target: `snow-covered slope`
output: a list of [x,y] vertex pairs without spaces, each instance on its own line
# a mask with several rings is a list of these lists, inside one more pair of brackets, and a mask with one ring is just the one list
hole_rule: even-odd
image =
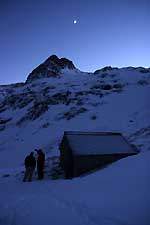
[[[92,224],[115,225],[125,224],[137,225],[139,224],[148,225],[148,215],[147,211],[149,202],[147,190],[148,184],[149,156],[150,144],[149,140],[150,134],[150,69],[129,67],[120,69],[108,67],[98,70],[93,73],[85,73],[78,70],[69,59],[59,59],[53,56],[39,67],[34,70],[28,77],[25,83],[0,86],[0,179],[1,185],[0,189],[2,202],[0,206],[0,224],[5,225],[13,224],[18,225],[37,224],[35,225],[46,224]],[[120,161],[109,167],[83,178],[78,178],[71,181],[58,180],[58,181],[46,180],[40,183],[35,180],[32,184],[23,184],[20,182],[24,158],[26,154],[37,148],[43,148],[46,153],[46,157],[54,155],[59,155],[58,146],[63,134],[66,130],[89,131],[119,131],[128,139],[130,143],[136,145],[141,152],[138,156],[131,157]],[[41,212],[41,221],[38,213]],[[45,71],[51,71],[44,74]],[[59,218],[56,214],[60,214]]]
[[[149,117],[150,113],[149,102],[150,72],[147,70],[143,73],[140,68],[104,69],[98,71],[93,74],[85,73],[73,69],[65,68],[55,77],[35,79],[31,82],[21,84],[2,86],[0,88],[0,153],[0,168],[4,169],[13,166],[17,167],[21,165],[24,157],[27,153],[36,148],[43,148],[47,153],[51,154],[51,149],[56,147],[61,139],[64,130],[81,130],[104,131],[117,131],[121,132],[134,143],[138,142],[138,148],[142,148],[139,138],[140,131],[147,142],[150,126]],[[10,154],[15,156],[10,162],[9,158]]]
[[150,152],[146,152],[138,155],[121,160],[105,169],[92,174],[88,176],[71,180],[55,180],[34,181],[30,183],[23,183],[19,180],[13,177],[0,179],[0,224],[3,225],[50,225],[48,224],[57,225],[63,224],[68,225],[119,225],[149,225],[150,219],[150,202],[149,187],[150,181],[149,164]]

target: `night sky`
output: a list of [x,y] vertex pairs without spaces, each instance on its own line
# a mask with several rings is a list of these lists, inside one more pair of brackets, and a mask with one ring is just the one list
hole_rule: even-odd
[[[139,66],[150,67],[150,0],[61,0],[0,0],[0,84],[5,84],[19,82],[24,82],[28,74],[38,65],[51,55],[55,54],[59,57],[66,57],[72,60],[77,68],[83,71],[92,71],[108,65],[120,67],[129,66]],[[76,24],[73,23],[74,20],[78,20]]]

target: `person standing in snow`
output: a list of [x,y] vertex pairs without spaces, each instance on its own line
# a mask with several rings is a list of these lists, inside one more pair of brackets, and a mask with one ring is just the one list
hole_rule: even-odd
[[44,151],[43,153],[42,149],[38,149],[40,150],[37,150],[38,155],[37,162],[37,167],[38,179],[40,180],[44,178],[44,170],[45,156]]
[[31,151],[30,155],[26,156],[24,164],[25,164],[25,170],[26,168],[25,173],[23,180],[23,182],[28,181],[30,181],[28,182],[32,181],[33,172],[34,172],[36,165],[36,161],[34,155],[33,151],[32,153]]

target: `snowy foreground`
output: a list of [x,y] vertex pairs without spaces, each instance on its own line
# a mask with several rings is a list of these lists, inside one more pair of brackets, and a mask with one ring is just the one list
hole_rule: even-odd
[[90,225],[150,225],[150,196],[149,192],[150,184],[150,152],[145,152],[119,161],[102,170],[92,174],[71,180],[65,180],[61,179],[55,180],[46,179],[43,181],[37,181],[36,179],[30,183],[22,183],[21,178],[0,178],[0,224],[3,225],[58,225],[62,224],[67,225],[82,225],[80,224]]

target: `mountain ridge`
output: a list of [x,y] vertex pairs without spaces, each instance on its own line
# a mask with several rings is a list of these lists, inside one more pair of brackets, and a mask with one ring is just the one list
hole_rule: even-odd
[[[146,149],[149,149],[148,140],[150,132],[150,125],[148,119],[150,114],[148,104],[149,100],[150,78],[150,73],[149,69],[144,69],[140,67],[136,68],[131,67],[125,68],[120,68],[105,67],[94,73],[82,72],[77,69],[70,69],[62,63],[62,67],[56,76],[50,76],[45,75],[27,82],[0,86],[0,150],[1,156],[0,163],[1,167],[8,167],[7,159],[10,149],[14,149],[14,153],[16,157],[15,165],[19,165],[22,158],[32,149],[41,147],[49,154],[57,154],[58,144],[65,130],[92,131],[117,131],[123,133],[124,136],[139,148],[142,149],[140,138],[145,138]],[[55,56],[56,61],[61,62]],[[71,66],[70,61],[67,61]]]
[[69,59],[64,57],[60,58],[56,55],[51,55],[45,60],[37,66],[28,74],[26,79],[24,82],[20,82],[8,84],[1,84],[0,87],[9,87],[10,85],[16,87],[25,85],[27,83],[33,82],[33,81],[44,78],[48,78],[52,77],[54,78],[59,77],[64,69],[67,69],[71,71],[75,71],[76,73],[91,74],[95,75],[103,72],[114,71],[125,69],[130,70],[136,70],[142,73],[150,73],[150,66],[149,68],[141,67],[143,66],[135,67],[130,66],[126,67],[117,67],[107,66],[97,69],[96,70],[92,72],[88,72],[82,71],[75,66],[73,62]]

